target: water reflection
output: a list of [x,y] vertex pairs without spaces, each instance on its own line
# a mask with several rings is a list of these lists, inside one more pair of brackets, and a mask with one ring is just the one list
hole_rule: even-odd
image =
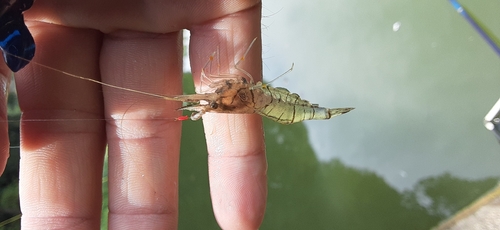
[[[265,12],[276,14],[264,20],[264,46],[265,74],[267,81],[278,75],[291,63],[295,63],[295,70],[273,84],[283,86],[320,105],[335,107],[357,107],[350,113],[326,122],[306,122],[308,138],[318,159],[324,163],[339,160],[348,166],[373,172],[380,176],[392,187],[400,192],[413,189],[423,179],[446,173],[465,179],[478,179],[499,175],[500,170],[497,165],[500,161],[499,146],[492,135],[481,125],[484,116],[498,98],[500,61],[469,25],[457,14],[447,1],[393,1],[373,2],[320,0],[312,2],[292,1],[264,2]],[[499,29],[500,19],[492,14],[493,8],[472,1],[471,9],[481,12],[481,20],[491,28]],[[398,22],[398,29],[394,30],[394,24]]]

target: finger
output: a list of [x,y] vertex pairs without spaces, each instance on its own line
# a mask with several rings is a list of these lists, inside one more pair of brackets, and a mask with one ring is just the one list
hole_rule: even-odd
[[[44,229],[57,228],[72,228],[76,226],[90,229],[99,227],[101,203],[101,181],[105,140],[102,99],[100,86],[89,82],[84,82],[35,64],[31,62],[16,78],[19,103],[22,111],[21,128],[20,195],[23,227]],[[86,77],[99,79],[97,58],[100,46],[100,33],[93,30],[81,30],[42,23],[32,23],[30,29],[35,38],[37,49],[34,62],[39,62],[51,67]]]
[[[266,182],[266,171],[267,167],[261,117],[254,114],[243,115],[205,114],[203,120],[209,155],[209,172],[211,196],[215,215],[219,224],[222,229],[256,229],[260,226],[264,214],[267,191]],[[260,5],[250,9],[191,28],[191,59],[193,73],[198,84],[201,71],[213,51],[220,50],[215,58],[219,59],[216,65],[220,65],[220,72],[233,74],[235,70],[234,65],[243,55],[254,38],[258,38],[248,54],[238,67],[249,72],[255,81],[261,81],[261,74]]]
[[197,24],[211,19],[220,17],[249,8],[259,3],[259,0],[220,0],[216,1],[196,0],[175,1],[167,0],[148,1],[96,0],[90,1],[68,0],[47,0],[43,1],[36,1],[31,9],[25,13],[27,19],[32,20],[42,19],[47,22],[75,27],[86,28],[94,28],[106,32],[110,32],[118,30],[133,30],[137,31],[163,33],[177,31],[193,24]]
[[[104,88],[106,115],[111,120],[107,125],[109,148],[109,227],[120,229],[126,228],[151,229],[175,229],[177,225],[178,207],[178,169],[180,146],[181,123],[174,120],[181,115],[177,110],[181,105],[180,103],[130,92],[108,88]],[[101,57],[102,75],[103,81],[118,86],[161,95],[175,95],[182,94],[182,35],[178,32],[163,35],[129,32],[122,32],[105,36]]]
[[6,102],[7,104],[7,99],[12,73],[3,61],[0,61],[0,77],[0,85],[1,89],[0,94],[0,101],[3,101],[0,105],[0,176],[4,172],[8,157],[9,157],[10,143],[9,145],[8,122],[7,107]]

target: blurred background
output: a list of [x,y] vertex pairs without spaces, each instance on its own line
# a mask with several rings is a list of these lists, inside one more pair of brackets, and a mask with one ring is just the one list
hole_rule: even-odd
[[[294,0],[263,1],[263,53],[265,81],[271,81],[295,64],[293,71],[274,81],[271,85],[284,87],[310,101],[326,107],[356,107],[354,111],[328,121],[310,121],[286,126],[264,119],[268,158],[269,196],[263,229],[429,229],[458,211],[497,185],[500,173],[500,146],[492,133],[484,128],[483,118],[500,96],[500,60],[490,48],[446,0],[385,0],[381,1],[325,0],[304,1]],[[179,229],[218,229],[213,214],[209,197],[205,141],[201,122],[186,121],[184,125],[181,156]],[[487,27],[500,37],[500,0],[462,0],[462,4],[468,7]],[[190,76],[185,75],[186,92],[193,92]],[[2,215],[1,221],[13,215]]]

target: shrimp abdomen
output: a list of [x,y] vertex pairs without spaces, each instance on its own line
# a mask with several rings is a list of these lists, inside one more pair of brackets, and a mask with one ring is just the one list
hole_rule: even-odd
[[312,104],[306,100],[301,99],[299,95],[290,92],[283,88],[275,88],[264,85],[260,88],[253,90],[255,95],[262,94],[259,96],[267,98],[267,103],[258,105],[256,105],[256,113],[269,118],[279,123],[286,124],[290,124],[307,120],[325,120],[349,112],[355,108],[328,108],[320,107],[316,104]]

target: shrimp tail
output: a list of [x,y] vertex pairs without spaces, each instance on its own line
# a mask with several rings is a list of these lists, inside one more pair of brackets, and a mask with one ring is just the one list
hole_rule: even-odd
[[331,116],[328,118],[333,118],[333,117],[341,115],[349,112],[355,108],[335,108],[333,109],[327,109],[328,113]]

